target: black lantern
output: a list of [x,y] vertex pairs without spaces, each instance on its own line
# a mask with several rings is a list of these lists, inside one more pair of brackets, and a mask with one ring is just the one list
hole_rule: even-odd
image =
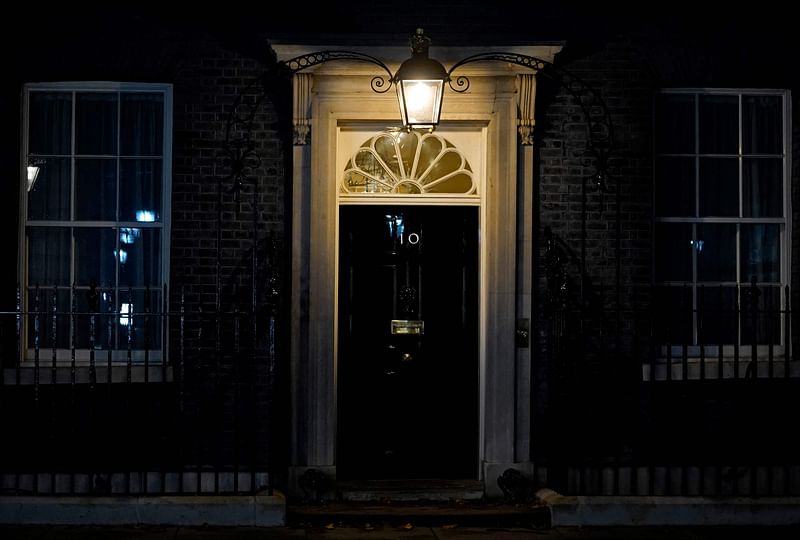
[[410,40],[412,54],[411,58],[403,62],[393,78],[397,91],[403,125],[408,129],[419,128],[433,130],[439,122],[441,110],[444,85],[449,79],[448,73],[440,62],[428,57],[430,39],[424,35],[422,28],[417,30]]

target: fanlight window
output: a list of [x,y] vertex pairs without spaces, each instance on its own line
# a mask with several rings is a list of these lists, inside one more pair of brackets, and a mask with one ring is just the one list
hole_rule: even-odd
[[477,195],[477,188],[472,169],[466,159],[453,144],[437,134],[400,131],[386,131],[378,134],[365,141],[348,161],[340,187],[341,194],[377,193],[396,194],[454,194]]

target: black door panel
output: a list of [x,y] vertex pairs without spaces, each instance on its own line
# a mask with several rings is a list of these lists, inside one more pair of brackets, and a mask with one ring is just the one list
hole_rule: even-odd
[[472,478],[478,474],[478,207],[407,206],[341,206],[340,211],[340,277],[339,282],[338,421],[337,475],[344,479],[395,478]]

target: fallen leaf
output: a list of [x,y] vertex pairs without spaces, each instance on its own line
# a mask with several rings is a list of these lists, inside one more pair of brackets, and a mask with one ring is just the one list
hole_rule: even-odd
[[459,526],[456,524],[446,524],[441,527],[444,529],[453,529]]
[[335,527],[336,527],[334,523],[329,523],[324,526],[325,529],[335,529]]
[[405,530],[410,530],[414,528],[414,526],[410,523],[406,523],[398,528]]

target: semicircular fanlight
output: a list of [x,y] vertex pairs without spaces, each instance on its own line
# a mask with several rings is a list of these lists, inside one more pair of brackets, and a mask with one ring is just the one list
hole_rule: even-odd
[[437,134],[401,131],[386,131],[375,135],[363,143],[347,162],[340,186],[340,191],[345,194],[379,193],[400,194],[476,194],[477,188],[473,172],[466,159],[453,144]]

